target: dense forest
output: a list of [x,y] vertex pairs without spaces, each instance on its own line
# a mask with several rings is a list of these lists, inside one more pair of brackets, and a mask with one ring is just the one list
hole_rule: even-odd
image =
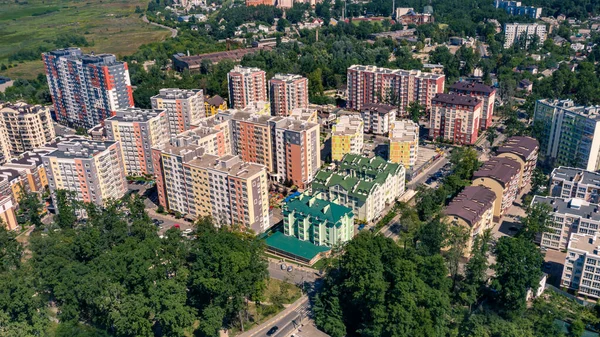
[[[184,239],[178,229],[168,230],[163,239],[159,238],[154,225],[144,210],[144,202],[137,197],[109,203],[105,208],[89,205],[80,205],[67,193],[61,192],[58,199],[59,214],[51,225],[44,225],[39,220],[35,231],[31,236],[30,251],[25,257],[23,247],[15,239],[14,234],[0,227],[0,336],[182,336],[193,332],[200,336],[216,336],[221,328],[246,323],[248,300],[260,307],[268,276],[262,245],[254,236],[234,229],[215,229],[209,219],[198,219],[194,240]],[[77,213],[84,208],[89,216],[87,220],[78,219]],[[264,305],[265,313],[270,306]]]

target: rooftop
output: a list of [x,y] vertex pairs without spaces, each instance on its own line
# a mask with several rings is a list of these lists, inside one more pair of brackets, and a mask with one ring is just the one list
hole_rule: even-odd
[[483,164],[479,170],[474,173],[473,178],[491,178],[498,181],[504,186],[508,184],[514,176],[518,175],[520,171],[520,164],[514,160],[506,157],[496,157],[491,158]]
[[173,55],[173,58],[181,62],[185,62],[190,68],[196,68],[200,66],[203,60],[207,60],[213,63],[216,63],[222,60],[230,59],[231,60],[240,60],[246,55],[256,53],[262,50],[268,50],[273,49],[269,46],[260,46],[256,48],[243,48],[225,51],[202,54],[198,55],[188,56],[182,53],[180,53]]
[[253,163],[247,163],[241,160],[238,156],[226,155],[221,157],[207,154],[195,158],[187,162],[190,166],[215,170],[220,172],[227,173],[228,175],[240,178],[249,178],[262,171],[266,171],[266,167],[262,165]]
[[222,105],[225,101],[221,96],[217,95],[210,97],[206,102],[210,105],[214,106],[218,106]]
[[385,104],[369,103],[364,103],[361,108],[361,112],[364,111],[374,112],[386,114],[397,109],[394,106]]
[[513,153],[517,155],[526,161],[528,157],[538,149],[539,149],[539,142],[535,139],[530,137],[522,136],[515,136],[508,139],[503,145],[498,148],[497,152],[498,154],[507,153]]
[[536,102],[536,104],[543,104],[551,107],[558,108],[568,111],[575,114],[589,118],[600,119],[600,105],[592,106],[577,106],[573,100],[569,99],[564,100],[552,99],[541,99]]
[[164,113],[164,110],[154,109],[144,109],[132,107],[116,110],[116,115],[108,118],[107,121],[132,122],[146,122]]
[[358,133],[362,134],[364,130],[364,123],[362,119],[359,115],[343,115],[338,117],[335,124],[332,127],[332,135],[353,135]]
[[418,140],[419,132],[419,125],[411,120],[399,120],[390,123],[390,128],[389,135],[390,141],[398,142],[401,141],[414,141]]
[[296,256],[306,261],[310,261],[319,254],[330,250],[330,248],[325,246],[317,246],[307,241],[303,241],[291,236],[287,236],[280,232],[276,232],[266,238],[265,242],[267,246],[273,249],[284,252],[290,255]]
[[23,115],[32,114],[36,114],[41,111],[48,112],[48,107],[39,105],[32,105],[22,102],[18,102],[13,104],[0,105],[0,113],[6,113]]
[[76,139],[74,140],[64,141],[57,143],[57,150],[49,153],[44,156],[62,158],[91,158],[100,153],[105,151],[111,146],[117,143],[113,141],[96,141],[81,139]]
[[496,89],[490,86],[488,86],[482,83],[476,82],[472,82],[458,81],[451,85],[450,88],[451,91],[462,91],[473,92],[488,93],[488,94],[496,91]]
[[481,100],[467,95],[451,94],[438,93],[432,100],[432,104],[439,103],[450,104],[454,104],[468,106],[475,107],[482,104]]
[[159,94],[150,98],[173,99],[186,99],[193,96],[202,95],[202,89],[188,89],[167,88],[160,89]]
[[265,72],[261,69],[256,67],[246,67],[238,65],[236,65],[230,72],[230,74],[235,73],[244,74],[248,75],[253,73],[260,72],[264,73]]
[[570,238],[568,246],[568,250],[575,249],[581,251],[587,252],[587,253],[595,255],[599,255],[598,251],[600,250],[600,242],[598,242],[596,235],[581,234],[573,233]]
[[590,203],[582,199],[574,198],[562,199],[564,198],[540,196],[535,195],[532,201],[532,204],[539,203],[547,204],[552,208],[552,212],[560,214],[568,214],[575,217],[579,217],[596,221],[600,221],[600,213],[599,211],[600,205],[596,204]]
[[345,216],[352,216],[352,210],[349,208],[326,200],[320,199],[315,196],[307,195],[302,195],[284,204],[282,209],[285,211],[287,210],[301,213],[320,220],[325,220],[338,226],[341,226],[340,220]]
[[596,172],[588,171],[578,168],[560,166],[560,167],[554,169],[551,174],[552,179],[560,179],[569,182],[576,182],[581,184],[590,185],[600,186],[600,173]]
[[306,78],[302,76],[297,74],[275,74],[272,78],[271,80],[278,81],[280,81],[291,82],[305,79]]
[[484,213],[492,207],[496,197],[494,191],[482,186],[467,186],[455,197],[445,209],[444,213],[449,216],[455,216],[461,218],[471,226],[472,226],[479,222]]
[[414,76],[423,79],[438,79],[446,77],[442,74],[437,74],[422,72],[418,70],[389,69],[389,68],[378,67],[373,65],[353,65],[348,68],[348,71],[352,70],[357,71],[371,72],[375,73],[384,74],[391,74],[403,76]]

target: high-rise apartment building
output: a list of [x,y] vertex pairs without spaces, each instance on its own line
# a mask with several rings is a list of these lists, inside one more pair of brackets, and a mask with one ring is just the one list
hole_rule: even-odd
[[431,100],[430,127],[429,134],[430,138],[435,140],[439,138],[459,144],[466,144],[470,145],[475,143],[478,137],[482,107],[482,101],[474,97],[454,94],[438,94]]
[[191,129],[202,121],[206,114],[203,93],[202,89],[196,89],[190,90],[186,89],[166,88],[160,90],[158,95],[151,97],[152,109],[166,110],[166,117],[170,136],[174,136],[180,133]]
[[134,104],[127,63],[117,61],[115,56],[111,54],[83,54],[79,48],[66,48],[42,54],[48,83],[54,106],[56,119],[59,123],[72,126],[91,128],[102,122],[107,118],[115,114],[116,110],[133,106]]
[[496,89],[481,83],[473,82],[455,82],[450,88],[450,92],[475,97],[482,101],[482,109],[479,126],[481,130],[491,127],[493,120],[492,120],[496,95]]
[[303,189],[311,182],[321,166],[320,155],[320,129],[319,124],[309,122],[299,119],[288,117],[273,117],[269,122],[271,127],[273,139],[273,150],[275,169],[274,175],[279,182],[289,182]]
[[407,112],[408,105],[412,102],[417,102],[429,110],[431,100],[435,94],[444,92],[444,87],[445,75],[426,73],[416,70],[388,69],[374,66],[356,65],[352,65],[347,71],[347,89],[348,95],[347,105],[349,109],[361,110],[364,104],[373,103],[383,103],[392,105],[398,107],[398,116],[404,116]]
[[133,108],[126,108],[128,109],[118,110],[116,115],[105,120],[105,128],[107,140],[118,141],[121,147],[126,174],[130,176],[153,175],[152,152],[151,148],[163,142],[169,141],[165,110],[156,110]]
[[385,104],[376,104],[368,103],[363,105],[361,109],[360,108],[362,118],[364,123],[364,132],[380,135],[385,135],[389,133],[391,123],[396,120],[397,109],[393,106]]
[[530,185],[533,172],[536,166],[539,152],[539,142],[534,138],[523,136],[516,136],[508,138],[501,146],[499,146],[496,152],[498,157],[505,157],[510,158],[518,162],[521,167],[521,172],[519,188],[522,189],[528,185]]
[[266,72],[258,68],[248,67],[236,66],[228,73],[229,101],[229,107],[235,109],[242,109],[252,103],[262,101],[268,101],[266,90]]
[[127,183],[121,150],[118,142],[108,141],[93,141],[80,139],[57,143],[57,150],[42,156],[50,190],[54,199],[56,190],[66,190],[74,192],[77,200],[96,204],[102,206],[107,198],[118,199],[124,196],[127,191]]
[[570,239],[573,234],[584,234],[595,235],[598,231],[600,223],[600,215],[599,211],[600,205],[592,203],[576,198],[564,198],[539,196],[535,195],[531,204],[546,204],[550,210],[549,215],[549,220],[547,224],[547,231],[542,234],[540,245],[542,247],[558,250],[566,250]]
[[550,176],[550,189],[549,191],[551,196],[565,198],[578,198],[593,203],[600,203],[600,173],[596,172],[588,171],[581,169],[561,166],[554,169]]
[[351,208],[340,205],[326,200],[320,199],[318,195],[313,196],[306,193],[287,202],[282,205],[284,235],[292,236],[302,241],[308,241],[318,246],[325,246],[332,247],[338,244],[343,244],[351,240],[354,235],[354,216]]
[[505,9],[506,12],[511,15],[518,15],[527,16],[534,19],[539,19],[542,13],[542,8],[540,7],[527,6],[523,6],[520,1],[515,1],[495,0],[493,5],[497,8]]
[[390,124],[389,139],[390,143],[389,148],[389,160],[394,163],[402,164],[406,168],[411,168],[415,165],[418,156],[419,140],[419,125],[411,120],[398,120],[400,121],[395,121]]
[[274,77],[269,80],[269,93],[271,105],[271,113],[275,116],[288,116],[294,108],[308,108],[308,79],[299,75],[293,74],[275,74]]
[[30,151],[52,142],[56,136],[48,107],[44,107],[40,105],[31,105],[21,102],[14,104],[8,104],[0,108],[0,128],[5,129],[6,136],[8,140],[8,145],[12,154],[22,153],[28,151]]
[[534,115],[534,124],[540,127],[540,134],[537,138],[540,143],[540,158],[555,166],[567,166],[581,168],[591,171],[600,170],[600,106],[576,106],[572,100],[537,100]]
[[561,281],[561,287],[567,288],[576,292],[580,296],[584,296],[596,300],[600,299],[600,242],[596,235],[575,234],[569,241]]
[[537,43],[541,46],[547,37],[546,26],[545,24],[538,24],[534,23],[532,24],[514,23],[510,24],[506,23],[504,28],[505,30],[505,39],[504,48],[509,48],[516,43],[522,43],[526,47],[535,39],[537,39]]
[[269,122],[272,117],[268,115],[260,115],[249,112],[235,111],[228,111],[225,113],[230,113],[231,122],[233,153],[239,156],[243,161],[255,163],[265,166],[269,172],[275,173],[275,157],[273,154],[274,147],[273,138]]
[[[241,225],[260,233],[269,228],[269,213],[268,180],[266,168],[262,165],[243,162],[239,157],[228,154],[223,156],[207,154],[204,147],[196,141],[186,141],[179,139],[170,144],[157,147],[153,151],[153,158],[159,193],[159,201],[162,206],[168,209],[188,216],[194,219],[200,216],[211,216],[218,225]],[[188,133],[196,131],[191,129]]]
[[358,155],[362,153],[364,142],[364,123],[360,115],[350,114],[352,115],[343,115],[337,118],[336,122],[332,127],[331,135],[332,161],[340,161],[347,154],[356,154]]

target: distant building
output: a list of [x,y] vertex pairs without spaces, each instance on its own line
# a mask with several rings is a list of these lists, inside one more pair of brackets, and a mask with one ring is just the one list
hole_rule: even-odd
[[205,109],[206,115],[207,117],[212,116],[216,114],[220,111],[223,111],[227,109],[227,103],[221,96],[217,95],[216,95],[209,98],[205,101]]
[[230,60],[234,62],[240,62],[245,55],[250,55],[258,52],[262,50],[271,50],[272,46],[259,46],[254,48],[241,48],[218,52],[208,53],[196,55],[187,55],[183,53],[177,53],[172,56],[173,65],[176,71],[181,72],[188,70],[192,73],[200,72],[202,67],[203,63],[210,65],[218,63],[224,60]]
[[508,139],[500,146],[498,148],[496,152],[498,157],[505,157],[510,158],[518,162],[521,168],[519,183],[519,190],[531,184],[532,175],[537,163],[539,148],[539,142],[534,138],[523,136],[515,136]]
[[482,101],[475,97],[453,94],[447,94],[439,93],[431,100],[430,127],[429,134],[430,138],[435,140],[440,139],[459,144],[466,144],[470,145],[475,143],[478,137],[480,125],[480,118],[483,104]]
[[387,135],[390,129],[390,125],[396,118],[396,113],[397,109],[393,106],[384,104],[377,104],[367,103],[362,106],[361,114],[364,124],[364,132],[381,135]]
[[269,87],[269,93],[271,105],[271,114],[275,116],[288,116],[294,108],[308,108],[308,79],[299,75],[291,74],[276,74],[268,81]]
[[364,123],[362,119],[359,115],[343,115],[338,118],[332,128],[331,136],[332,158],[333,161],[340,161],[347,154],[354,154],[358,155],[362,153],[364,142],[364,136],[363,132],[364,128]]
[[540,136],[537,137],[540,143],[540,156],[555,166],[567,166],[581,168],[591,171],[600,170],[600,106],[576,106],[572,100],[538,100],[535,106],[533,122],[540,127]]
[[165,88],[160,90],[158,95],[151,97],[152,109],[166,110],[166,117],[170,136],[174,136],[180,133],[191,129],[201,121],[206,116],[203,92],[201,89],[192,89],[194,90],[171,88]]
[[505,39],[504,48],[509,48],[522,39],[525,39],[524,45],[527,47],[536,36],[538,41],[539,46],[543,44],[547,37],[546,26],[543,24],[524,24],[516,23],[510,24],[506,23],[504,28],[505,30]]
[[389,147],[389,160],[392,162],[401,164],[408,168],[412,168],[416,163],[418,157],[419,141],[419,125],[410,120],[393,121],[390,126],[389,139],[390,142]]
[[492,157],[482,165],[480,169],[474,173],[473,178],[472,186],[483,186],[488,188],[496,194],[496,202],[494,208],[494,219],[497,220],[502,217],[505,213],[512,205],[517,196],[519,189],[519,183],[521,167],[517,161],[513,159],[505,157]]
[[5,132],[8,140],[8,146],[12,154],[22,153],[28,151],[30,151],[52,142],[56,137],[54,128],[48,107],[37,105],[31,105],[21,102],[18,103],[5,105],[4,107],[0,106],[0,119],[1,123],[0,128],[4,129],[1,133]]
[[268,101],[266,90],[266,75],[264,71],[258,68],[237,66],[227,74],[229,91],[229,106],[234,109],[242,109],[253,102]]
[[495,101],[496,97],[496,89],[478,82],[455,82],[450,88],[451,93],[463,94],[478,98],[482,101],[482,108],[479,128],[483,130],[491,127]]
[[535,196],[531,204],[545,204],[549,206],[550,210],[550,220],[548,224],[548,231],[542,233],[540,245],[542,247],[557,250],[564,250],[568,247],[569,240],[573,234],[583,234],[596,235],[600,221],[599,205],[587,202],[581,199],[573,198],[566,198]]
[[494,209],[497,198],[495,193],[489,188],[482,186],[467,186],[451,201],[443,212],[446,221],[452,225],[461,226],[468,230],[469,235],[463,251],[463,256],[470,256],[476,238],[487,230],[493,228]]
[[600,243],[595,235],[590,235],[574,234],[569,242],[562,275],[561,286],[577,292],[578,295],[587,297],[596,300],[600,299],[600,268],[597,267],[600,263]]
[[433,15],[428,13],[417,13],[411,8],[396,8],[396,22],[400,23],[403,25],[419,25],[431,23],[435,22]]
[[79,127],[90,128],[100,123],[109,117],[115,114],[116,110],[122,108],[133,107],[134,103],[127,63],[117,61],[115,56],[111,54],[83,54],[79,48],[66,48],[42,54],[49,88],[53,102],[57,121],[62,124]]
[[519,82],[519,84],[518,89],[521,90],[528,92],[526,93],[531,93],[533,88],[533,83],[530,81],[526,79],[524,79]]
[[133,108],[118,110],[116,115],[105,120],[105,126],[107,139],[113,141],[118,141],[121,148],[126,175],[130,176],[153,175],[152,155],[151,148],[161,143],[169,140],[169,134],[167,125],[166,112],[163,110],[156,110]]
[[560,167],[554,169],[550,176],[550,195],[554,197],[567,198],[578,198],[593,203],[600,203],[600,173],[577,168],[567,167],[560,166]]
[[127,191],[127,184],[124,165],[120,147],[117,142],[109,141],[102,142],[85,140],[72,140],[58,143],[56,150],[42,156],[48,179],[48,184],[53,198],[56,205],[56,190],[65,190],[73,192],[77,200],[96,204],[104,207],[106,199],[121,199]]
[[347,105],[349,109],[361,110],[364,104],[375,103],[383,103],[392,105],[398,107],[397,115],[402,116],[406,114],[408,106],[411,102],[417,102],[429,110],[431,106],[431,100],[436,93],[442,93],[444,89],[445,76],[413,70],[389,69],[372,66],[358,65],[352,65],[347,72],[347,90],[348,94]]
[[351,208],[347,207],[325,200],[321,199],[317,196],[313,196],[304,194],[282,205],[284,234],[295,237],[303,241],[308,241],[318,246],[323,246],[332,247],[338,244],[343,244],[351,240],[354,235],[354,216]]
[[246,0],[246,5],[247,7],[256,6],[262,5],[273,6],[274,4],[273,0]]
[[313,194],[319,193],[323,199],[352,208],[356,220],[372,222],[381,217],[386,206],[392,203],[405,192],[405,169],[402,165],[389,162],[379,157],[370,158],[352,154],[346,154],[334,172],[322,170],[317,173],[311,187]]
[[508,14],[513,15],[527,16],[534,19],[540,19],[542,12],[542,8],[540,7],[527,6],[523,6],[520,1],[513,1],[495,0],[493,5],[497,8],[505,9]]

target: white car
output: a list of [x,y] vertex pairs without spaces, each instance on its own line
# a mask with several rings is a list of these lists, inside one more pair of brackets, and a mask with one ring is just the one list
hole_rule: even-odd
[[189,234],[192,233],[192,229],[188,229],[190,228],[186,229],[182,232],[185,234]]

